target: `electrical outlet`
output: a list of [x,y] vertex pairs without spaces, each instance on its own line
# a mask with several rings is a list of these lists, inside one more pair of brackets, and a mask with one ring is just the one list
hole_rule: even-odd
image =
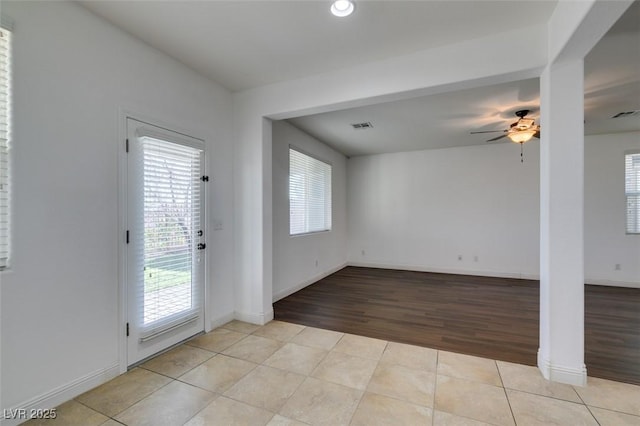
[[619,271],[620,269],[621,271],[621,264],[615,264],[614,269]]

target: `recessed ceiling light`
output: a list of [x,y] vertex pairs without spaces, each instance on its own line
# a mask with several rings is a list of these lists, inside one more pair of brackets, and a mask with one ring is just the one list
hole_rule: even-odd
[[330,9],[332,14],[338,17],[345,17],[350,15],[354,10],[354,4],[352,0],[337,0],[333,2],[333,3]]

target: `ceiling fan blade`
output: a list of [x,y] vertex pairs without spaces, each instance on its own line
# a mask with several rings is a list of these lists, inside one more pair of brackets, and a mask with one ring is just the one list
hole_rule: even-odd
[[492,131],[475,131],[469,133],[471,134],[490,133],[501,132],[506,132],[509,130],[496,130]]
[[540,130],[539,130],[532,136],[538,139],[540,139]]
[[501,135],[501,136],[487,140],[486,142],[490,142],[494,141],[507,137],[507,135]]

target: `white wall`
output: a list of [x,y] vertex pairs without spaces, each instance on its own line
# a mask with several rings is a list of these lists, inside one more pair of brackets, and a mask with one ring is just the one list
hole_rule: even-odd
[[[424,95],[536,77],[546,64],[547,51],[546,24],[427,50],[413,54],[248,90],[234,94],[233,131],[234,148],[235,228],[235,269],[236,315],[259,324],[273,316],[272,303],[272,199],[271,122],[264,118],[284,119],[296,116]],[[515,60],[502,52],[518,49],[522,45],[527,45],[527,55],[521,55]]]
[[118,227],[118,150],[123,146],[119,136],[121,106],[191,132],[207,141],[209,174],[213,179],[210,188],[209,230],[214,220],[222,221],[224,229],[211,233],[208,242],[211,263],[208,285],[211,306],[209,319],[233,316],[232,194],[231,95],[225,90],[155,50],[129,36],[74,3],[64,2],[2,2],[2,12],[14,20],[12,183],[12,269],[1,273],[2,409],[67,399],[80,389],[116,373],[119,361],[118,344],[123,332],[118,314],[118,253],[123,233]]
[[505,143],[468,147],[355,157],[348,160],[348,206],[349,260],[351,264],[408,269],[500,276],[529,277],[537,275],[539,264],[538,228],[539,214],[539,186],[538,179],[539,157],[538,141],[531,141],[525,145],[524,163],[520,163],[520,148],[517,144]]
[[[273,169],[273,301],[278,300],[345,266],[347,261],[347,226],[346,157],[316,139],[284,121],[275,121],[273,125],[272,149]],[[289,149],[290,145],[332,165],[332,231],[295,236],[289,236],[289,195],[288,191],[289,169]]]
[[[518,145],[506,144],[354,157],[348,160],[348,206],[349,264],[472,274],[539,278],[539,143],[533,141],[525,144],[525,163],[518,162]],[[640,287],[640,235],[625,235],[624,151],[640,148],[640,132],[585,137],[585,282],[595,284]],[[615,270],[616,263],[621,265],[621,270]],[[462,262],[457,260],[458,254],[463,256]]]
[[[628,150],[640,150],[640,132],[589,136],[585,137],[585,276],[587,283],[629,286],[640,288],[640,235],[625,235],[625,212],[626,202],[624,194],[624,153]],[[615,264],[620,264],[621,270],[615,270]]]

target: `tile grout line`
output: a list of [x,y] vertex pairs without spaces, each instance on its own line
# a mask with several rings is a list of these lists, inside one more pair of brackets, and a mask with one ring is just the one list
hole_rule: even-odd
[[516,392],[525,394],[554,400],[578,405],[583,405],[587,406],[582,401],[578,402],[569,400],[554,396],[544,395],[530,391],[512,388],[508,387],[504,387],[504,389],[514,391]]
[[[214,396],[203,408],[199,410],[187,419],[182,425],[186,424],[203,411],[209,407],[212,403],[218,399],[221,395],[216,392],[208,391],[209,392],[213,394],[214,394]],[[199,389],[203,389],[198,387],[196,387],[198,386],[190,385]],[[185,382],[180,382],[183,383]],[[187,384],[189,383],[184,383]]]
[[[282,409],[303,384],[309,376],[308,375],[304,375],[305,377],[295,388],[287,398],[284,403],[280,406],[274,415],[281,415],[280,412]],[[271,367],[264,364],[269,357],[268,357],[259,365],[268,368],[272,368],[276,369],[275,367]],[[287,371],[285,370],[279,370],[282,371]],[[297,373],[292,373],[295,374],[299,374]]]
[[[380,357],[380,359],[376,360],[376,365],[374,369],[365,386],[364,390],[362,390],[362,394],[359,399],[358,403],[355,408],[351,416],[349,424],[352,424],[354,415],[358,410],[364,398],[370,383],[380,363],[383,356],[389,345],[389,341],[385,341],[385,346]],[[345,333],[343,337],[347,334]],[[337,346],[338,341],[335,346]]]
[[[288,371],[272,367],[264,364],[270,357],[284,346],[284,344],[289,343],[291,339],[301,333],[306,327],[306,326],[293,336],[286,341],[281,340],[255,334],[254,333],[264,327],[264,324],[249,333],[243,333],[247,335],[237,342],[225,349],[226,350],[239,343],[251,336],[272,340],[282,345],[271,354],[259,363],[253,363],[257,365],[250,371],[235,382],[227,391],[240,382],[244,378],[253,372],[259,367],[272,368],[281,371]],[[259,407],[253,404],[247,403],[249,402],[239,400],[225,394],[226,391],[220,394],[219,397],[224,397],[236,402],[267,411],[273,414],[268,422],[271,422],[276,416],[280,415],[280,411],[285,405],[306,379],[303,379],[287,399],[277,411],[273,412],[263,407]],[[247,361],[247,360],[236,356],[223,354],[224,355],[238,360]],[[231,331],[239,331],[231,329]],[[220,327],[224,327],[224,323],[223,325]]]
[[[82,402],[77,400],[75,398],[69,401],[73,401],[89,409],[92,411],[107,417],[107,419],[112,419],[115,421],[116,421],[114,418],[91,407],[87,405]],[[107,422],[103,422],[102,424],[106,423]],[[62,405],[61,403],[58,407],[61,405]]]
[[353,423],[353,419],[361,404],[364,397],[366,393],[366,388],[363,392],[362,390],[362,395],[359,397],[358,402],[355,407],[349,419],[349,423],[347,424],[351,425]]
[[511,403],[510,399],[507,392],[507,388],[504,386],[504,382],[502,378],[502,374],[499,368],[496,360],[494,360],[495,366],[496,364],[496,369],[498,372],[499,377],[502,385],[502,388],[509,406],[510,411],[515,425],[517,426],[517,422]]
[[[178,376],[179,377],[173,377],[168,375],[161,372],[156,371],[144,366],[144,364],[142,364],[138,367],[146,370],[163,376],[174,380],[178,380],[178,379],[192,370],[200,366],[211,359],[220,354],[216,352],[207,350],[200,348],[189,346],[191,347],[199,349],[204,350],[213,354],[213,355],[205,360],[202,361]],[[156,358],[151,358],[154,359]]]
[[580,400],[582,403],[587,409],[591,415],[598,425],[600,425],[600,423],[596,417],[591,409],[591,407],[587,404],[586,403],[580,394],[575,387],[576,386],[571,385],[571,387],[577,395]]
[[[157,389],[156,389],[147,395],[130,405],[126,408],[115,414],[112,418],[120,423],[122,423],[118,420],[114,418],[119,415],[130,409],[144,400],[150,397],[173,382],[175,381],[175,379],[171,379],[171,380]],[[138,368],[140,367],[135,367]]]
[[596,417],[589,406],[585,404],[585,406],[593,418],[599,426],[601,426],[601,424]]
[[435,349],[436,353],[436,362],[434,374],[434,388],[432,406],[432,426],[435,426],[435,422],[436,400],[437,385],[438,379],[438,369],[440,353],[440,350]]
[[[303,374],[294,372],[284,369],[263,364],[274,354],[271,355],[258,364],[249,372],[233,384],[227,391],[249,374],[254,371],[260,366],[276,370],[299,375],[305,377],[295,388],[291,394],[279,408],[274,412],[264,407],[259,407],[245,401],[239,400],[225,394],[226,391],[220,394],[220,396],[243,404],[269,412],[273,414],[271,420],[277,415],[281,416],[280,411],[303,384],[311,375],[317,367],[315,367],[313,371],[308,374]],[[300,334],[303,330],[307,328],[305,325],[300,331],[286,340],[280,340],[269,337],[255,335],[259,337],[275,341],[279,343],[283,343],[284,344],[273,353],[275,353],[288,343],[297,344],[297,343],[290,341]],[[319,365],[328,355],[331,350],[329,350],[318,364]],[[299,345],[305,347],[310,347],[305,345]],[[241,358],[234,358],[236,359],[245,360]],[[259,331],[259,328],[253,331]],[[322,349],[313,347],[313,349]],[[297,421],[301,420],[295,419]]]
[[[220,355],[244,361],[249,361],[223,354],[222,352],[214,351],[201,347],[189,345],[189,346],[209,352],[214,354],[212,356],[186,371],[177,378],[173,378],[152,370],[148,370],[162,375],[180,383],[191,386],[198,389],[209,392],[214,395],[211,401],[187,419],[184,424],[188,423],[188,422],[199,414],[215,401],[221,397],[224,397],[224,392],[218,392],[203,388],[199,386],[180,380],[181,377],[210,360]],[[222,329],[234,332],[245,335],[242,338],[223,349],[221,351],[227,350],[232,346],[247,338],[249,334],[228,329],[221,326],[211,330],[210,333],[217,329]],[[261,364],[251,362],[256,365],[251,370],[237,380],[240,380],[253,371]],[[236,401],[243,403],[242,401]],[[259,406],[254,408],[260,408]],[[233,400],[233,398],[228,398]],[[274,414],[272,418],[276,415]],[[188,342],[183,343],[187,344]],[[250,404],[246,404],[251,406]]]
[[368,380],[366,385],[353,412],[351,416],[349,424],[353,423],[353,417],[354,417],[364,398],[370,383],[380,363],[382,358],[388,347],[390,341],[385,341],[385,345],[380,356],[380,359],[376,360],[376,365],[371,375]]
[[[178,378],[172,379],[181,383],[218,395],[218,397],[223,396],[223,393],[216,392],[185,381],[181,379],[183,376],[212,359],[218,356],[222,356],[250,363],[255,365],[254,367],[241,377],[237,380],[240,380],[250,373],[256,369],[259,364],[254,362],[250,361],[224,354],[221,352],[214,351],[196,346],[192,346],[194,347],[215,354],[182,374]],[[243,340],[247,337],[246,333],[242,332],[236,332],[241,334],[245,334],[245,336],[222,350],[224,351]],[[208,334],[218,329],[222,328],[224,327],[220,326],[211,330]],[[224,330],[235,331],[224,328]],[[216,397],[214,400],[218,398]]]

